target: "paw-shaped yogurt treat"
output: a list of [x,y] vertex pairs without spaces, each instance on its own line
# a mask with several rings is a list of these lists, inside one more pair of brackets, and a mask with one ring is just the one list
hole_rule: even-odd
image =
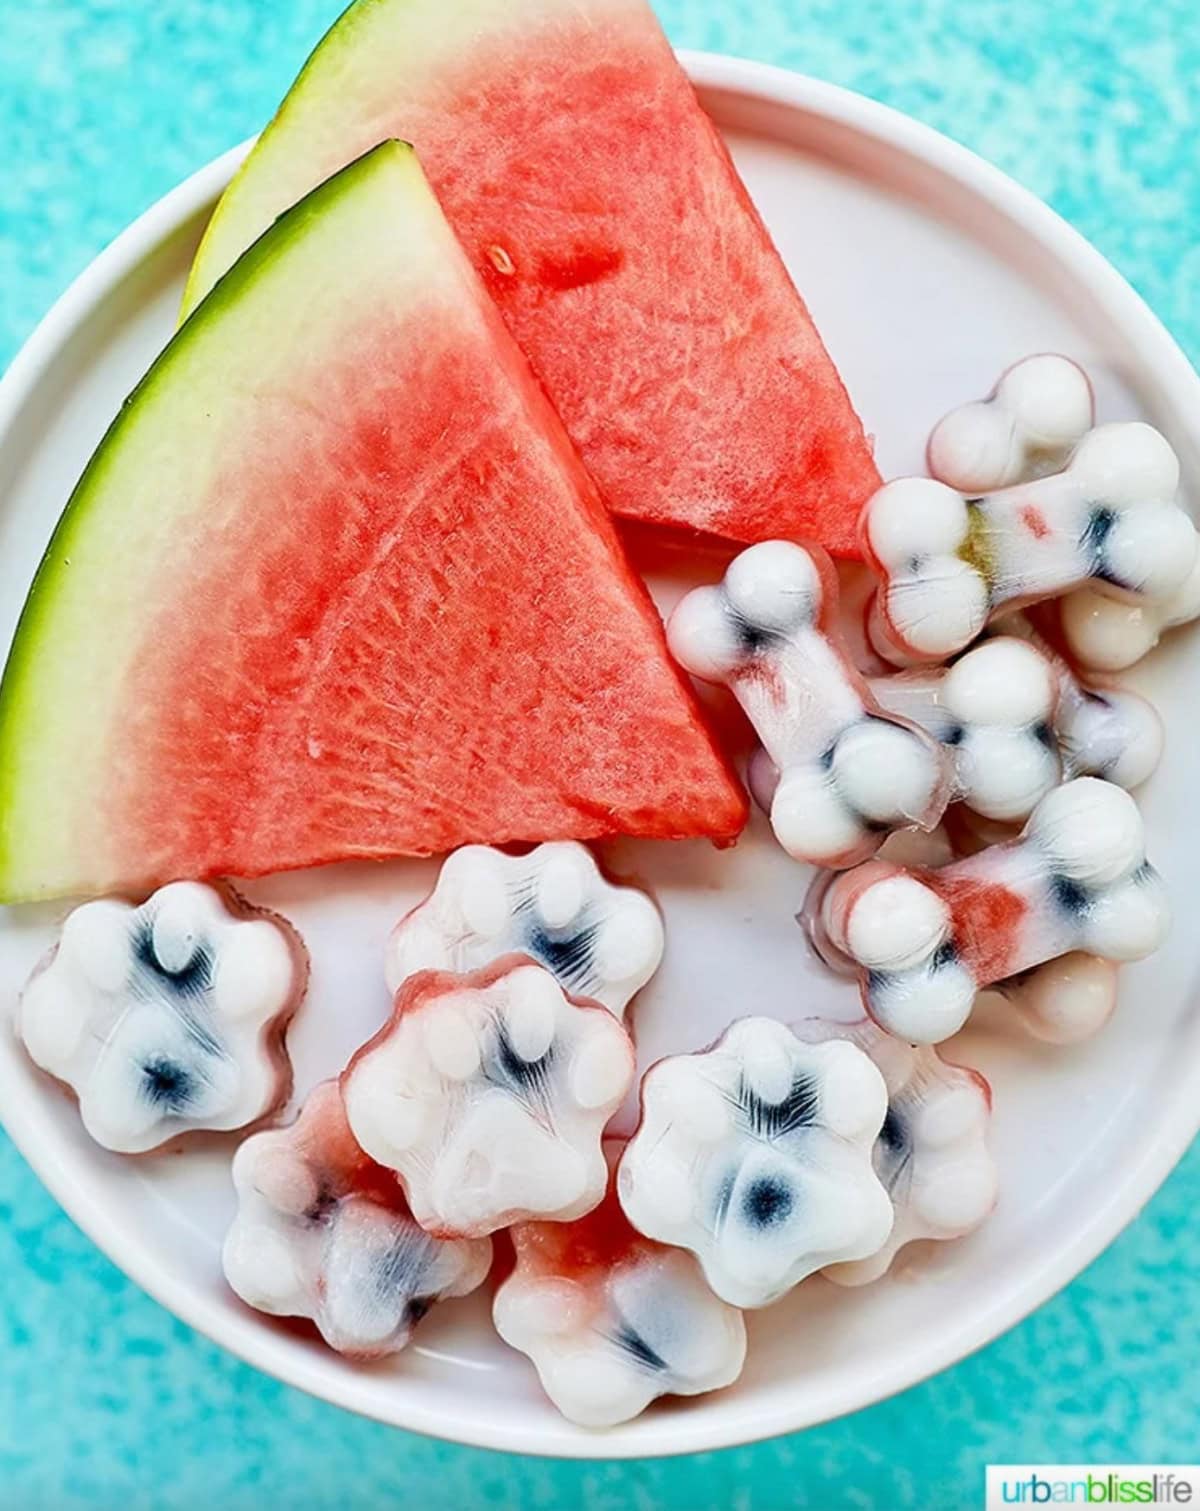
[[740,1375],[747,1347],[742,1313],[712,1293],[693,1254],[652,1241],[633,1230],[611,1189],[600,1206],[574,1223],[525,1223],[511,1229],[516,1266],[494,1296],[493,1319],[502,1339],[532,1359],[546,1393],[563,1416],[585,1427],[607,1427],[633,1418],[662,1395],[696,1395],[728,1386]]
[[104,1147],[122,1153],[148,1152],[179,1134],[197,1130],[228,1131],[248,1126],[282,1104],[290,1090],[291,1073],[283,1035],[307,985],[307,956],[297,934],[283,919],[250,906],[227,889],[179,881],[161,888],[139,907],[111,897],[86,903],[68,915],[54,950],[37,968],[21,996],[17,1029],[33,1061],[75,1091],[87,1132]]
[[1073,657],[1084,667],[1105,671],[1117,671],[1132,666],[1152,650],[1166,631],[1194,622],[1200,615],[1200,556],[1188,577],[1172,595],[1154,602],[1123,602],[1087,588],[1067,596],[1061,606],[1062,634]]
[[872,1166],[872,1150],[886,1114],[887,1096],[882,1076],[861,1049],[844,1042],[810,1045],[774,1019],[755,1017],[737,1020],[708,1051],[663,1059],[646,1073],[641,1088],[641,1122],[619,1163],[617,1192],[633,1227],[650,1237],[694,1252],[713,1291],[733,1306],[766,1306],[825,1264],[866,1258],[885,1244],[892,1222],[891,1203]]
[[886,1243],[869,1258],[828,1266],[823,1273],[840,1284],[857,1285],[875,1281],[887,1271],[900,1250],[915,1240],[949,1240],[965,1236],[979,1226],[995,1206],[998,1173],[987,1143],[991,1114],[991,1090],[979,1072],[945,1062],[933,1048],[912,1046],[888,1034],[866,1019],[850,1025],[812,1018],[793,1025],[797,1034],[811,1044],[845,1039],[868,1054],[883,1076],[888,1092],[888,1110],[874,1148],[874,1167],[893,1203],[895,1218]]
[[968,645],[994,616],[1016,606],[1056,596],[1087,584],[1102,593],[1132,602],[1162,601],[1180,589],[1195,566],[1198,538],[1189,518],[1176,501],[1180,465],[1171,447],[1153,427],[1136,422],[1101,426],[1086,434],[1063,472],[976,496],[966,496],[933,479],[907,478],[888,483],[873,496],[863,514],[863,550],[882,581],[871,608],[871,639],[877,653],[902,665],[938,661]]
[[1094,778],[1080,778],[1054,790],[1039,802],[1022,834],[1010,843],[993,846],[932,872],[874,861],[822,883],[809,913],[815,946],[826,959],[841,954],[857,967],[866,1011],[886,1030],[914,1043],[936,1043],[957,1031],[967,1019],[978,990],[1076,950],[1112,961],[1132,961],[1152,953],[1165,937],[1170,914],[1162,881],[1145,860],[1143,825],[1135,801],[1122,789]]
[[1007,369],[988,398],[969,402],[945,416],[933,431],[927,448],[930,476],[965,494],[986,492],[1062,471],[1076,446],[1093,426],[1094,402],[1090,381],[1081,367],[1060,354],[1044,353],[1026,358]]
[[1008,822],[1025,820],[1038,800],[1059,783],[1063,771],[1053,725],[1059,696],[1056,676],[1049,661],[1037,648],[1018,639],[998,636],[966,652],[949,667],[923,669],[870,679],[870,689],[881,706],[922,726],[951,750],[955,764],[954,796],[985,817]]
[[601,1145],[602,1129],[628,1091],[634,1076],[633,1044],[619,1021],[600,1006],[572,1001],[549,972],[521,956],[509,956],[475,974],[419,973],[399,988],[391,1022],[354,1056],[341,1081],[348,1120],[356,1140],[378,1163],[399,1173],[415,1218],[428,1232],[447,1237],[476,1237],[533,1217],[564,1222],[583,1215],[602,1199],[608,1175]]
[[549,970],[572,995],[597,1001],[621,1018],[631,998],[654,975],[663,953],[663,926],[656,905],[639,889],[607,882],[588,848],[576,842],[544,843],[525,855],[515,856],[484,846],[466,846],[446,859],[433,894],[397,923],[388,943],[386,962],[387,983],[393,994],[408,976],[425,969],[471,972],[513,952],[527,955]]
[[239,1209],[224,1244],[223,1261],[228,1283],[247,1304],[270,1315],[310,1318],[330,1347],[349,1356],[366,1358],[395,1353],[406,1345],[416,1324],[438,1300],[467,1294],[483,1283],[492,1262],[491,1239],[443,1240],[427,1234],[413,1219],[396,1176],[371,1160],[356,1142],[347,1124],[337,1081],[315,1087],[293,1125],[256,1134],[240,1145],[232,1165]]
[[668,622],[668,642],[677,661],[697,677],[730,686],[759,737],[768,763],[769,779],[755,773],[756,796],[765,799],[779,844],[794,858],[832,867],[849,866],[875,852],[890,829],[935,826],[947,802],[951,770],[944,752],[930,735],[879,709],[847,655],[835,629],[836,577],[825,553],[781,540],[751,546],[732,562],[721,585],[693,590],[678,606]]

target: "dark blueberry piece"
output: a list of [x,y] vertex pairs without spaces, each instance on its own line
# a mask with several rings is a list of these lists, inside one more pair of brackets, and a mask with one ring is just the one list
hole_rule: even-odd
[[728,608],[727,612],[730,625],[737,639],[740,648],[746,656],[753,656],[766,649],[781,642],[785,638],[778,630],[753,623],[732,608]]
[[414,1327],[430,1312],[436,1297],[417,1296],[412,1298],[407,1302],[405,1310],[405,1320],[410,1327]]
[[669,1367],[667,1363],[647,1341],[637,1329],[623,1319],[610,1336],[616,1347],[642,1368],[654,1372],[665,1372]]
[[957,945],[953,939],[946,939],[937,949],[933,955],[931,964],[934,971],[947,968],[958,960]]
[[179,970],[170,970],[161,962],[154,949],[152,923],[147,923],[136,930],[133,943],[134,956],[139,965],[155,976],[171,983],[175,990],[184,995],[198,995],[208,990],[211,984],[213,961],[211,951],[203,945],[198,945],[188,962]]
[[550,1073],[557,1054],[556,1045],[553,1041],[542,1056],[532,1061],[522,1058],[513,1045],[504,1017],[496,1017],[494,1055],[486,1071],[488,1079],[513,1091],[524,1099],[545,1106],[550,1097]]
[[1062,912],[1072,915],[1079,915],[1086,911],[1089,903],[1089,894],[1083,886],[1071,878],[1061,874],[1054,874],[1051,879],[1051,891],[1055,904]]
[[1057,750],[1057,741],[1053,727],[1049,721],[1041,720],[1034,726],[1032,732],[1036,740],[1047,749],[1053,751]]
[[528,952],[543,963],[560,982],[569,987],[582,985],[590,977],[593,963],[593,951],[597,930],[595,925],[586,925],[573,933],[558,938],[541,926],[535,926],[530,932],[527,942]]
[[770,1228],[784,1223],[790,1215],[794,1205],[793,1191],[781,1180],[761,1177],[752,1181],[743,1193],[741,1207],[743,1217],[749,1225],[759,1228]]
[[328,1188],[323,1184],[319,1186],[317,1196],[304,1213],[305,1220],[314,1223],[321,1223],[336,1210],[340,1199]]
[[180,1064],[162,1055],[144,1062],[141,1068],[142,1084],[142,1093],[149,1103],[165,1112],[180,1113],[187,1107],[194,1097],[196,1088],[192,1075]]
[[783,1136],[797,1129],[811,1126],[815,1123],[819,1102],[819,1086],[811,1077],[801,1074],[796,1077],[788,1093],[781,1102],[774,1104],[764,1101],[743,1079],[739,1088],[738,1101],[749,1131],[760,1138],[771,1139]]
[[941,743],[946,746],[953,747],[959,746],[964,741],[966,730],[961,724],[953,724],[941,736]]
[[1080,540],[1081,548],[1098,558],[1116,522],[1117,517],[1115,511],[1106,506],[1092,508]]
[[907,1148],[908,1142],[907,1130],[903,1122],[896,1113],[893,1107],[889,1105],[878,1139],[893,1154],[899,1154]]
[[908,1129],[904,1122],[889,1104],[878,1138],[877,1152],[881,1147],[882,1157],[879,1161],[879,1175],[889,1194],[893,1193],[906,1173],[911,1171],[913,1152]]

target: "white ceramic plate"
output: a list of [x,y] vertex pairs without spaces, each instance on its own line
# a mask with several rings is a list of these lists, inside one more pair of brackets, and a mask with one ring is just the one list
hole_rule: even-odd
[[[264,1370],[338,1404],[401,1426],[494,1448],[578,1456],[644,1455],[713,1448],[808,1426],[899,1390],[993,1338],[1075,1276],[1140,1208],[1182,1152],[1200,1122],[1199,943],[1185,908],[1200,886],[1200,810],[1193,781],[1200,666],[1178,639],[1136,676],[1168,716],[1168,757],[1144,797],[1152,850],[1184,918],[1157,959],[1127,971],[1119,1016],[1094,1044],[1055,1052],[988,1024],[973,1026],[954,1049],[993,1080],[1002,1195],[995,1217],[974,1239],[923,1256],[873,1288],[847,1293],[818,1278],[752,1321],[749,1367],[734,1390],[688,1403],[663,1403],[619,1430],[593,1435],[564,1423],[541,1398],[531,1367],[495,1339],[481,1295],[437,1310],[399,1360],[365,1369],[242,1307],[222,1285],[218,1245],[233,1208],[226,1145],[126,1162],[89,1145],[70,1102],[28,1067],[7,1029],[0,1037],[0,1108],[11,1135],[64,1207],[114,1260],[169,1309]],[[1095,379],[1103,418],[1146,416],[1168,433],[1194,486],[1200,449],[1200,383],[1163,329],[1113,269],[1051,212],[967,151],[888,109],[838,89],[755,64],[701,55],[686,59],[803,291],[876,442],[884,475],[920,470],[927,431],[946,408],[986,390],[1004,365],[1033,350],[1061,349],[1083,361]],[[6,643],[47,536],[78,474],[121,400],[170,334],[183,276],[203,222],[244,148],[207,167],[144,215],[70,289],[21,353],[0,390],[0,643]],[[734,852],[647,843],[608,846],[609,863],[647,879],[667,914],[668,960],[636,1010],[642,1061],[704,1044],[731,1018],[755,1010],[792,1018],[823,1010],[856,1016],[854,990],[822,976],[793,921],[808,878],[769,845],[759,825]],[[314,955],[311,998],[292,1035],[300,1089],[333,1072],[386,1015],[379,946],[391,921],[429,889],[433,865],[403,863],[290,875],[248,889],[298,922]],[[51,936],[56,909],[9,910],[0,925],[0,997],[7,1006]],[[653,584],[666,602],[680,590],[667,576]]]

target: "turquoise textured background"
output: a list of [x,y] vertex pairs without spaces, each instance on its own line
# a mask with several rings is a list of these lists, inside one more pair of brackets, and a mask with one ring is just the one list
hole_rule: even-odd
[[[744,1450],[643,1464],[557,1464],[455,1448],[362,1422],[262,1377],[179,1324],[126,1281],[62,1215],[8,1143],[0,1139],[0,1506],[7,1511],[189,1511],[201,1507],[373,1508],[416,1501],[422,1510],[496,1508],[823,1508],[961,1507],[980,1504],[987,1461],[1200,1461],[1200,1149],[1193,1150],[1137,1223],[1066,1292],[980,1355],[889,1402],[824,1428]],[[762,58],[845,84],[905,110],[975,148],[1052,203],[1102,249],[1150,301],[1195,361],[1200,353],[1200,14],[1185,0],[659,0],[659,11],[676,43]],[[0,363],[6,363],[54,296],[123,225],[178,180],[263,123],[312,44],[340,7],[328,0],[0,0]]]

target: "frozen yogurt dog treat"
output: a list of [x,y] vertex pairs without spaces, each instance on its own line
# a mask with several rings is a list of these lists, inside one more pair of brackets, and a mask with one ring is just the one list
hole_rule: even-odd
[[1150,426],[1137,422],[1099,426],[1084,436],[1063,472],[971,498],[931,479],[905,478],[884,485],[867,504],[862,521],[864,552],[882,580],[871,608],[870,634],[876,652],[901,665],[938,661],[966,646],[997,615],[1013,607],[1062,594],[1085,585],[1130,603],[1161,601],[1179,591],[1193,569],[1197,553],[1196,531],[1176,500],[1180,466],[1168,442]]
[[914,1043],[935,1043],[952,1035],[966,1021],[978,990],[1077,950],[1115,962],[1141,959],[1160,946],[1168,928],[1169,912],[1163,883],[1146,861],[1142,820],[1133,799],[1120,788],[1094,778],[1080,778],[1054,790],[1039,802],[1021,835],[1010,843],[993,846],[932,872],[873,861],[823,884],[806,912],[815,946],[825,958],[849,960],[857,969],[866,1010],[884,1029]]
[[408,979],[398,991],[390,1024],[356,1054],[341,1079],[348,1121],[356,1140],[377,1162],[399,1174],[416,1220],[428,1231],[442,1237],[476,1237],[533,1217],[564,1222],[581,1216],[601,1201],[608,1176],[601,1146],[602,1129],[634,1081],[634,1048],[623,1026],[604,1008],[571,1000],[548,971],[521,956],[510,956],[467,976],[426,971]]
[[910,1045],[884,1032],[867,1018],[851,1025],[812,1018],[793,1025],[797,1034],[811,1044],[843,1039],[865,1051],[884,1077],[889,1107],[874,1147],[874,1167],[894,1206],[894,1222],[886,1243],[869,1258],[828,1266],[823,1273],[840,1284],[859,1285],[881,1278],[905,1244],[924,1239],[953,1240],[974,1231],[992,1210],[997,1192],[997,1170],[987,1142],[991,1113],[991,1088],[977,1071],[946,1063],[933,1048]]
[[1075,951],[994,985],[990,990],[1005,999],[1027,1031],[1036,1038],[1057,1045],[1075,1044],[1094,1036],[1111,1018],[1117,1006],[1119,965],[1098,956]]
[[[1007,370],[990,399],[970,403],[946,416],[933,431],[928,450],[930,476],[964,493],[978,493],[1029,481],[1063,470],[1094,422],[1091,387],[1084,371],[1065,357],[1043,353],[1026,359]],[[1116,672],[1133,665],[1157,645],[1162,633],[1200,618],[1200,554],[1185,582],[1165,598],[1130,602],[1086,586],[1066,596],[1061,611],[1063,634],[1072,657],[1084,668]]]
[[692,591],[677,606],[668,623],[669,644],[678,662],[702,680],[729,685],[748,717],[766,752],[751,775],[756,795],[767,806],[775,836],[791,857],[825,866],[846,867],[873,854],[889,831],[908,827],[933,828],[945,808],[952,769],[943,749],[928,734],[880,709],[850,661],[836,629],[837,581],[828,557],[817,548],[772,540],[749,548],[732,561],[721,584]]
[[432,895],[398,922],[389,939],[386,958],[387,985],[393,993],[409,975],[428,969],[464,972],[478,969],[511,952],[527,955],[549,970],[570,994],[599,1002],[620,1018],[634,994],[647,983],[663,958],[663,923],[654,902],[638,888],[608,882],[587,847],[575,842],[546,843],[519,857],[481,845],[456,850],[445,862]]
[[1099,776],[1129,791],[1137,788],[1155,771],[1162,756],[1165,732],[1159,714],[1147,700],[1128,690],[1088,683],[1079,679],[1064,659],[1054,655],[1051,660],[1057,680],[1059,695],[1054,728],[1066,779],[1084,775]]
[[1166,631],[1194,622],[1200,615],[1200,557],[1189,575],[1176,591],[1160,601],[1131,603],[1123,602],[1086,587],[1068,596],[1061,605],[1061,625],[1067,648],[1082,666],[1102,671],[1117,671],[1130,667],[1155,648]]
[[867,1258],[885,1244],[892,1222],[891,1203],[872,1166],[872,1150],[886,1114],[887,1096],[883,1078],[862,1050],[846,1042],[809,1045],[776,1020],[753,1016],[736,1021],[708,1051],[665,1059],[649,1069],[641,1085],[641,1123],[620,1160],[617,1185],[622,1208],[639,1233],[694,1252],[713,1291],[732,1306],[766,1306],[826,1264]]
[[1162,721],[1148,701],[1126,690],[1085,685],[1018,613],[1002,623],[1014,632],[987,638],[945,667],[920,668],[870,679],[871,693],[884,708],[920,725],[951,750],[955,764],[954,796],[981,817],[1004,823],[1023,823],[1038,800],[1063,779],[1095,774],[1131,790],[1147,779],[1162,758]]
[[239,1209],[224,1244],[223,1264],[230,1286],[249,1305],[270,1315],[309,1318],[332,1349],[352,1357],[369,1358],[397,1352],[407,1344],[418,1321],[441,1299],[468,1294],[484,1282],[492,1261],[491,1239],[443,1240],[427,1234],[413,1219],[396,1176],[375,1163],[357,1144],[347,1124],[336,1080],[315,1087],[293,1125],[253,1135],[240,1146],[232,1164]]
[[182,1133],[199,1130],[228,1131],[248,1126],[284,1103],[291,1085],[291,1069],[284,1047],[284,1032],[302,997],[307,981],[307,955],[297,933],[283,919],[250,906],[228,889],[176,881],[160,889],[139,907],[113,897],[86,903],[67,916],[57,945],[32,975],[19,1003],[18,1032],[33,1061],[74,1091],[87,1132],[104,1147],[124,1154],[150,1151]]
[[951,751],[955,767],[954,796],[985,817],[1008,822],[1025,820],[1038,800],[1059,783],[1063,771],[1053,724],[1059,697],[1055,670],[1038,649],[1016,638],[997,636],[966,652],[950,666],[916,670],[870,679],[870,691],[881,706],[923,727]]
[[1030,356],[1007,369],[988,398],[967,403],[944,416],[930,436],[927,455],[930,476],[965,494],[987,492],[1062,471],[1075,448],[1094,423],[1094,402],[1091,384],[1083,369],[1064,355],[1045,353]]
[[531,1358],[547,1396],[565,1417],[585,1427],[606,1427],[632,1419],[661,1395],[698,1395],[730,1385],[741,1373],[747,1348],[742,1313],[712,1293],[693,1254],[652,1241],[633,1230],[611,1189],[600,1206],[574,1223],[521,1223],[511,1230],[516,1262],[512,1273],[496,1291],[492,1317],[503,1340]]

